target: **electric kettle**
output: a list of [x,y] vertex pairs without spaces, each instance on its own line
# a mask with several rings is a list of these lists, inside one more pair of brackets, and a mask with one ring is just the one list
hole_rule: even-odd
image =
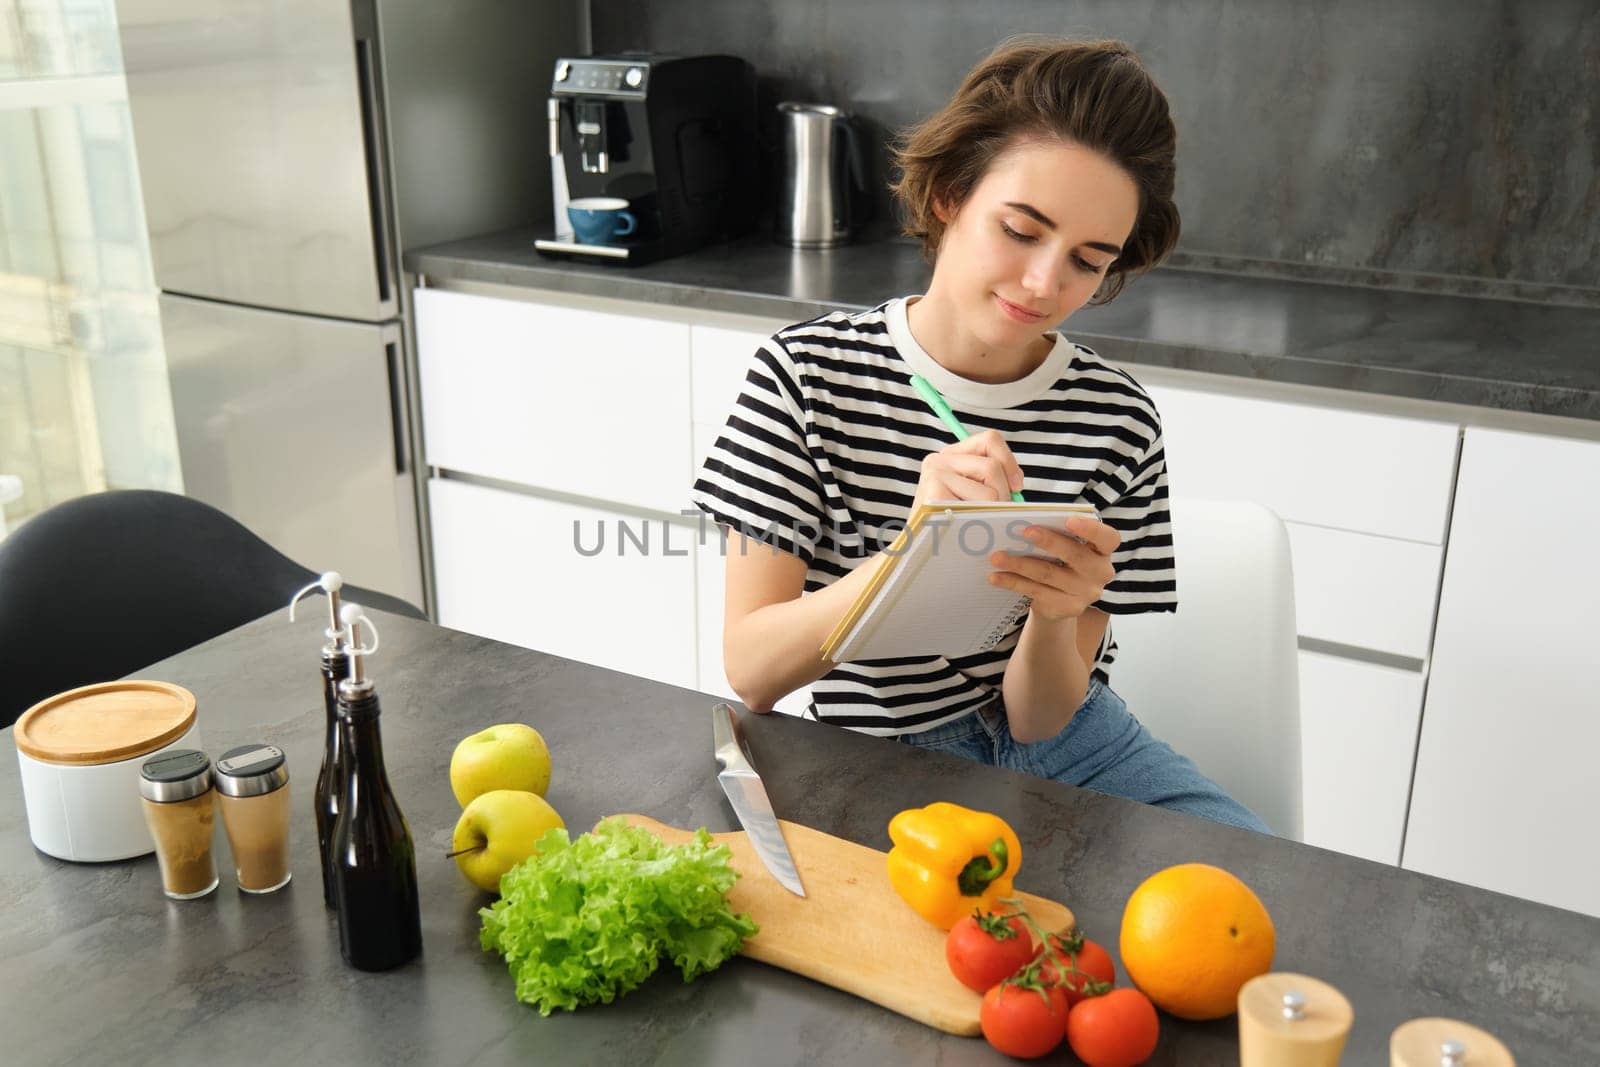
[[848,242],[858,225],[866,218],[870,205],[862,140],[848,113],[831,105],[785,102],[778,105],[782,127],[782,170],[775,234],[778,241],[800,248],[827,248]]

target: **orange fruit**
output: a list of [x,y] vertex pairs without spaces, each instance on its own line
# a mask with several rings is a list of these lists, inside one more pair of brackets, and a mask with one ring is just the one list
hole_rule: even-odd
[[1157,1006],[1178,1017],[1193,1020],[1217,1019],[1235,1011],[1238,992],[1247,980],[1269,971],[1275,950],[1275,932],[1270,916],[1258,897],[1236,876],[1216,866],[1193,863],[1170,867],[1147,878],[1132,894],[1124,910],[1120,939],[1121,960],[1131,979]]

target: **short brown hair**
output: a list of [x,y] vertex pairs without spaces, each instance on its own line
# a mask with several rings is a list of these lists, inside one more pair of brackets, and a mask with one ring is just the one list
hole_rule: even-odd
[[905,234],[922,239],[925,257],[933,263],[946,228],[935,212],[936,203],[959,210],[997,156],[1021,141],[1059,139],[1099,152],[1129,173],[1140,193],[1139,217],[1121,255],[1113,263],[1092,303],[1108,303],[1130,278],[1160,263],[1176,245],[1181,224],[1174,200],[1176,134],[1167,99],[1129,46],[1119,41],[1080,41],[1033,35],[1006,39],[968,74],[948,104],[903,135],[892,151],[901,173],[891,187],[903,209]]

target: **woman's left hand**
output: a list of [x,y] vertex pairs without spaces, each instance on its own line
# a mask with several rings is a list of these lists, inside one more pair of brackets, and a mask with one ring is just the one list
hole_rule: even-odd
[[1097,602],[1115,574],[1110,557],[1120,544],[1120,535],[1114,528],[1086,516],[1071,516],[1066,523],[1066,531],[1036,525],[1025,528],[1021,533],[1040,551],[1056,559],[995,550],[988,558],[995,569],[989,576],[990,584],[1032,597],[1031,614],[1052,621],[1076,619]]

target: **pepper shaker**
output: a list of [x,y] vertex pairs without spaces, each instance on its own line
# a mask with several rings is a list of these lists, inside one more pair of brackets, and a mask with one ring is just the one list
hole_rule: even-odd
[[1515,1067],[1515,1060],[1506,1046],[1491,1034],[1468,1023],[1446,1018],[1428,1017],[1410,1020],[1396,1028],[1391,1035],[1391,1067]]
[[219,881],[212,849],[215,813],[215,796],[210,761],[202,752],[191,749],[169,749],[146,760],[141,766],[140,791],[145,818],[154,840],[165,894],[175,900],[189,900],[208,895],[217,887]]
[[1278,972],[1256,976],[1242,987],[1238,996],[1238,1017],[1241,1067],[1337,1067],[1354,1017],[1349,1001],[1334,987],[1318,979],[1301,974]]
[[233,855],[240,891],[259,894],[272,892],[289,883],[288,844],[290,818],[288,772],[283,751],[274,745],[252,744],[230,749],[215,763],[214,776],[222,818]]

